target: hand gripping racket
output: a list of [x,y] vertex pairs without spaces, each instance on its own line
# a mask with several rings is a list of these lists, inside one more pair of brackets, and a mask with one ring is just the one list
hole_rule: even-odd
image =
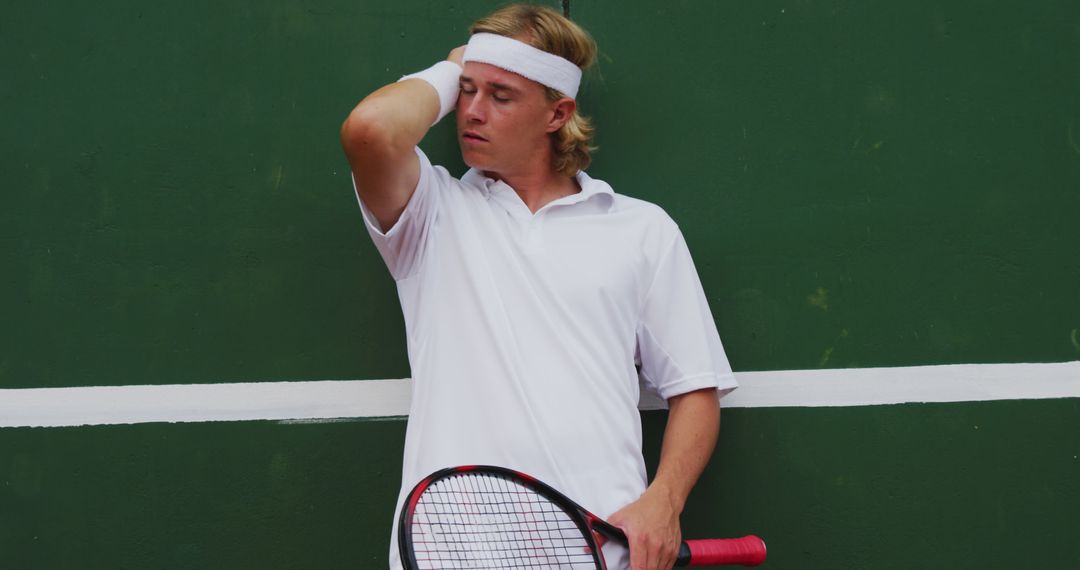
[[[485,466],[462,466],[439,470],[418,483],[408,495],[400,515],[398,534],[401,559],[406,570],[440,570],[452,568],[525,568],[605,570],[606,566],[595,532],[626,545],[626,538],[622,531],[589,512],[550,486],[525,474],[499,467]],[[681,544],[676,566],[735,565],[757,566],[766,558],[765,543],[753,535],[731,539],[691,540]]]

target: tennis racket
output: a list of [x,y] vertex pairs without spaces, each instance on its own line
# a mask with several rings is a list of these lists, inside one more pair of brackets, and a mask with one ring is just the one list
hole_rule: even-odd
[[[398,533],[400,557],[406,570],[440,570],[452,568],[527,568],[601,570],[607,569],[595,534],[626,544],[626,537],[622,531],[589,512],[550,486],[525,474],[501,467],[485,466],[461,466],[436,471],[417,484],[407,496],[400,515]],[[675,566],[737,565],[756,566],[765,560],[765,543],[753,535],[740,538],[684,541]]]

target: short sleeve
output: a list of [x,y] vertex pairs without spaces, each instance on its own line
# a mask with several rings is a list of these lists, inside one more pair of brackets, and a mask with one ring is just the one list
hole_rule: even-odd
[[638,351],[641,364],[641,375],[646,385],[665,399],[700,389],[716,388],[721,396],[738,387],[722,344],[687,245],[681,233],[677,231],[673,241],[659,259],[654,279],[646,295],[637,332]]
[[401,280],[411,276],[421,267],[425,252],[429,247],[439,207],[440,196],[439,185],[443,178],[420,149],[415,148],[420,164],[420,174],[417,186],[400,217],[392,227],[384,231],[373,214],[364,203],[355,187],[355,179],[353,179],[354,193],[357,197],[365,225],[377,249],[395,280]]

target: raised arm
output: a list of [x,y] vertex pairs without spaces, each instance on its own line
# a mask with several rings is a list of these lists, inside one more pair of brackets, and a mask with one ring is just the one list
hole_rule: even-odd
[[[440,95],[432,85],[422,79],[410,79],[385,86],[365,97],[350,113],[341,127],[341,141],[353,174],[359,196],[375,217],[383,231],[388,231],[397,221],[407,205],[418,182],[420,173],[419,160],[414,150],[440,114]],[[460,66],[463,48],[457,48],[446,58]]]

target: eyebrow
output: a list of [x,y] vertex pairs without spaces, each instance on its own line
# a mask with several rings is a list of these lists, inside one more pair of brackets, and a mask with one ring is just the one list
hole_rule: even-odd
[[[505,84],[493,82],[487,82],[487,85],[491,87],[496,90],[508,91],[514,93],[518,93],[519,90],[511,86]],[[475,84],[475,81],[470,77],[463,75],[459,78],[462,83],[466,83]]]

